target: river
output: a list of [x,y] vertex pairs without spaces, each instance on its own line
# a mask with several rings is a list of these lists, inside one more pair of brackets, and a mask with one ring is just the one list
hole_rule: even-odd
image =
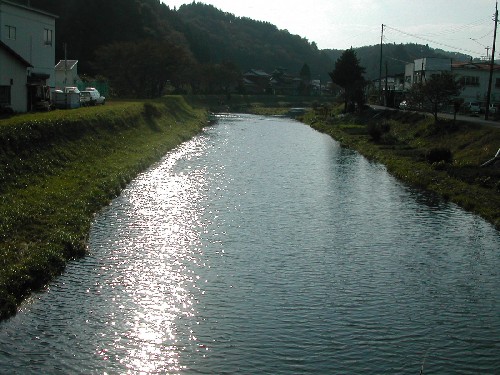
[[114,202],[97,216],[90,232],[88,257],[70,263],[63,275],[25,302],[16,316],[0,324],[0,374],[420,374],[499,374],[500,370],[500,233],[484,220],[430,194],[409,188],[390,176],[382,165],[369,161],[326,136],[290,119],[228,114],[198,136],[186,142],[132,182]]

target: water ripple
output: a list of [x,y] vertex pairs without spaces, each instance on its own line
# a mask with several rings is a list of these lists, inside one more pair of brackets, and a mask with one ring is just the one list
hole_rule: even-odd
[[182,146],[137,179],[97,218],[92,228],[87,258],[73,262],[64,275],[25,304],[18,315],[0,326],[0,373],[19,374],[113,373],[146,374],[187,373],[205,374],[266,373],[318,373],[387,374],[418,373],[424,364],[425,373],[456,374],[495,373],[500,367],[500,289],[500,235],[490,225],[450,204],[405,187],[389,176],[383,167],[341,147],[331,139],[291,120],[240,115],[221,115],[218,124]]

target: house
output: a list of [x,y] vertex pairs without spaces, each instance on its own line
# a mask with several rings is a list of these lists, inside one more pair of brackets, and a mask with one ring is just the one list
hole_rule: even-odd
[[[414,83],[424,81],[436,74],[440,74],[445,71],[453,74],[462,82],[463,88],[459,98],[466,103],[471,102],[479,102],[482,108],[486,105],[488,94],[488,90],[491,64],[482,62],[454,62],[450,59],[438,58],[423,58],[406,65],[405,70],[405,76],[404,89],[409,90]],[[494,64],[493,69],[490,103],[496,105],[500,103],[500,65]]]
[[251,69],[243,74],[243,84],[244,88],[247,93],[256,94],[264,94],[269,89],[270,83],[271,75],[261,70],[257,69]]
[[440,74],[446,71],[450,72],[451,68],[452,60],[447,58],[423,58],[415,60],[413,63],[406,64],[405,68],[405,89],[409,88],[415,83],[422,82],[431,77],[435,74]]
[[4,106],[8,106],[17,112],[24,112],[34,109],[37,104],[46,99],[49,87],[55,87],[54,63],[55,59],[55,15],[7,0],[0,0],[0,96]]
[[67,86],[78,86],[82,82],[78,74],[77,70],[78,60],[60,60],[55,66],[55,89],[62,89]]
[[[464,100],[465,103],[474,102],[479,102],[484,107],[486,103],[488,90],[490,72],[491,64],[482,62],[481,63],[467,62],[454,62],[452,65],[452,72],[462,81],[463,89],[461,96]],[[495,64],[493,67],[493,71],[490,101],[491,104],[500,104],[500,65]]]
[[398,74],[389,75],[366,82],[365,90],[365,94],[369,99],[370,102],[375,103],[380,103],[389,107],[394,107],[400,103],[404,95],[404,89],[405,85],[403,73],[396,73]]
[[270,79],[270,87],[274,95],[298,95],[299,91],[300,85],[302,81],[299,77],[294,76],[286,72],[286,69],[282,68],[276,68],[272,73]]
[[0,40],[0,108],[9,108],[7,109],[21,112],[25,111],[27,102],[28,92],[26,81],[26,73],[28,68],[33,68],[33,66],[8,46]]

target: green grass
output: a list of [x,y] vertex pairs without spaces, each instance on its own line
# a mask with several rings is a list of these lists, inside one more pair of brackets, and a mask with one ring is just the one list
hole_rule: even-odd
[[[330,135],[345,146],[355,149],[367,157],[378,161],[386,165],[390,173],[402,180],[416,187],[431,191],[486,219],[500,229],[500,169],[496,168],[480,168],[481,164],[493,157],[500,146],[500,129],[466,122],[443,121],[436,123],[429,116],[407,112],[394,111],[378,112],[367,110],[360,114],[344,116],[339,116],[325,117],[314,111],[309,112],[303,120],[314,128]],[[424,157],[429,151],[437,148],[445,148],[451,151],[453,158],[452,163],[428,163]],[[376,142],[369,134],[369,124],[384,123],[391,129]]]
[[174,147],[196,134],[206,123],[206,111],[194,110],[180,97],[169,97],[160,101],[116,103],[112,105],[16,116],[0,123],[0,318],[8,317],[15,312],[17,306],[29,293],[42,287],[56,275],[60,274],[69,260],[85,254],[87,236],[93,216],[123,189],[131,179]]

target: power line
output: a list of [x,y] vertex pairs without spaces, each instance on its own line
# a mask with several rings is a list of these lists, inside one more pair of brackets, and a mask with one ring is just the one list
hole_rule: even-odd
[[450,48],[453,50],[461,51],[466,52],[473,54],[480,54],[476,51],[475,51],[458,47],[449,45],[444,43],[440,42],[424,37],[397,29],[393,27],[389,26],[386,25],[386,28],[414,38],[420,39],[425,41],[428,42]]
[[468,24],[462,25],[456,25],[449,27],[451,28],[441,30],[437,32],[433,32],[424,34],[424,35],[429,36],[442,36],[448,34],[455,34],[458,32],[474,28],[478,26],[485,25],[487,25],[490,20],[488,19],[479,19]]

